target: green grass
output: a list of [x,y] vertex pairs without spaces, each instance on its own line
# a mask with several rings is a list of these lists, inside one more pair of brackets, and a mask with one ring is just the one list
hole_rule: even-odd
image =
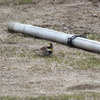
[[[80,50],[78,51],[73,52],[71,51],[66,52],[60,51],[56,54],[54,53],[50,56],[52,57],[41,57],[37,55],[39,54],[35,54],[32,50],[29,49],[29,51],[26,46],[24,49],[22,47],[14,45],[12,48],[12,46],[10,47],[11,46],[5,47],[7,46],[1,47],[0,46],[0,51],[1,57],[7,57],[22,58],[22,59],[24,58],[28,60],[36,61],[38,62],[37,66],[39,66],[40,61],[37,59],[41,59],[41,61],[45,61],[45,67],[49,69],[50,68],[66,69],[69,66],[74,68],[72,69],[76,69],[85,70],[91,68],[91,69],[95,69],[100,68],[100,57],[95,55],[94,53],[95,56],[94,57],[92,53],[85,52],[87,51],[81,52]],[[41,64],[41,66],[44,66],[44,64]]]
[[89,39],[97,41],[100,41],[100,33],[94,33],[92,34],[88,34],[87,37]]
[[22,42],[20,43],[25,42],[26,42],[25,39],[12,38],[13,39],[7,39],[6,42],[8,42],[9,43],[10,42],[11,43]]
[[7,0],[4,0],[5,3]]
[[[32,0],[15,0],[12,2],[23,3],[32,3]],[[8,3],[12,1],[13,0],[3,0],[4,3],[8,2]]]
[[[0,100],[18,100],[18,97],[8,96],[0,96]],[[21,100],[20,98],[19,100]]]
[[83,12],[81,13],[83,14],[85,14],[88,15],[92,13],[88,10]]
[[19,97],[7,96],[0,96],[0,100],[99,100],[100,96],[100,93],[90,92],[92,93],[83,93],[75,94],[77,93],[73,94],[68,94],[70,95],[66,94],[68,95],[63,94],[56,96],[46,96],[32,97],[27,97],[23,98]]
[[90,56],[92,57],[87,57],[84,59],[81,58],[81,60],[76,61],[75,66],[77,66],[73,68],[78,69],[80,69],[85,70],[89,68],[93,69],[96,68],[100,68],[99,64],[100,66],[100,58],[94,57]]
[[31,0],[20,0],[20,2],[25,3],[31,3],[33,1]]

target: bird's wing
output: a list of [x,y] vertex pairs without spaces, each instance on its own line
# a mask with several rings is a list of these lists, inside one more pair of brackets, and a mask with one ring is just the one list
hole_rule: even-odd
[[45,51],[47,47],[45,46],[44,46],[40,48],[40,50]]

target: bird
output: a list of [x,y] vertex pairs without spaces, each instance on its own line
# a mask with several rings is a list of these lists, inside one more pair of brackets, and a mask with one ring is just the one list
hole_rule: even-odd
[[40,49],[35,49],[32,51],[39,51],[40,55],[43,56],[50,56],[53,52],[53,44],[51,42],[49,45],[40,47]]

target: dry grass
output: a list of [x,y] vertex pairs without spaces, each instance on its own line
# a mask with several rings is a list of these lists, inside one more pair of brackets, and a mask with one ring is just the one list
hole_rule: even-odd
[[[99,20],[100,20],[99,16],[99,12],[100,8],[98,7],[93,6],[92,4],[80,6],[71,6],[66,3],[59,4],[55,4],[49,3],[45,1],[46,2],[40,2],[37,4],[20,4],[22,5],[16,4],[18,5],[12,4],[1,4],[0,17],[0,41],[0,77],[2,81],[0,81],[1,86],[0,91],[0,95],[4,96],[7,95],[18,96],[22,97],[27,96],[32,96],[51,95],[55,95],[65,93],[65,94],[88,91],[93,92],[93,91],[98,92],[100,92],[100,88],[92,89],[88,88],[85,90],[75,90],[77,91],[70,90],[70,91],[66,89],[69,87],[80,85],[88,84],[92,85],[96,84],[98,86],[100,78],[100,61],[99,63],[100,57],[98,53],[89,52],[81,49],[80,49],[68,47],[68,46],[47,40],[39,39],[24,35],[20,33],[11,33],[7,31],[7,25],[9,21],[13,21],[23,23],[34,25],[55,30],[60,31],[67,33],[70,32],[71,34],[74,33],[79,33],[86,35],[88,39],[100,40],[99,33],[100,32],[99,25]],[[51,42],[52,42],[54,46],[54,51],[51,57],[42,57],[38,56],[35,52],[31,51],[34,49],[42,47],[40,46],[46,45]],[[96,16],[93,16],[95,12]]]

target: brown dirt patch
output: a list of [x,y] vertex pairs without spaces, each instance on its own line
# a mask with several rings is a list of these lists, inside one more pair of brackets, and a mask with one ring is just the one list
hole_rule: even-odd
[[[24,34],[17,33],[14,34],[7,31],[7,24],[11,21],[39,26],[60,31],[67,33],[88,34],[96,33],[100,33],[100,10],[99,3],[95,3],[95,4],[89,1],[84,0],[84,2],[83,2],[76,0],[76,2],[71,2],[71,0],[54,0],[54,2],[49,0],[40,1],[38,0],[37,3],[29,4],[17,4],[9,2],[5,4],[1,2],[0,9],[0,45],[0,87],[1,85],[0,91],[0,95],[12,95],[25,97],[26,96],[31,96],[52,95],[56,95],[64,93],[66,94],[80,92],[84,92],[91,91],[100,92],[100,69],[99,65],[95,67],[94,68],[95,64],[96,63],[88,65],[89,63],[85,61],[87,60],[87,56],[90,57],[96,57],[100,59],[100,55],[82,50],[74,48],[71,48],[67,46],[53,42],[54,46],[54,52],[51,58],[42,57],[36,56],[34,52],[32,51],[34,48],[38,48],[42,45],[47,45],[50,41],[35,38],[23,35]],[[77,66],[81,68],[82,65],[77,65],[78,61],[83,62],[88,64],[86,65],[90,67],[90,69],[86,70],[79,70],[75,69]],[[91,69],[93,68],[94,70]]]

